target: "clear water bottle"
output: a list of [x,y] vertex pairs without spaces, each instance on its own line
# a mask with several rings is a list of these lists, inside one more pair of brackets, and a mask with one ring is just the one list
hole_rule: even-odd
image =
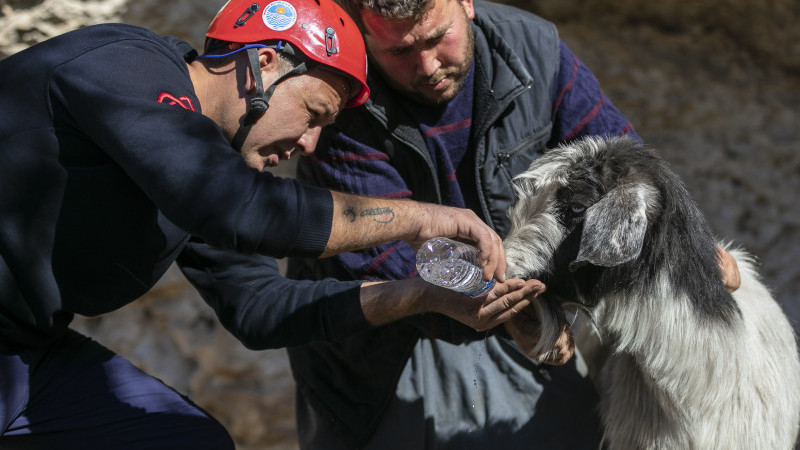
[[479,251],[471,245],[445,238],[433,238],[424,243],[416,253],[416,263],[417,271],[424,280],[430,283],[457,291],[475,297],[482,295],[490,291],[494,284],[494,279],[487,282],[482,279],[482,270],[477,261]]

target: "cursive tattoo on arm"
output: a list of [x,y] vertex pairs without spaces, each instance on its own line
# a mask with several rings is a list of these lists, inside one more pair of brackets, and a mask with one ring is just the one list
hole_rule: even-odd
[[352,223],[356,221],[357,217],[371,218],[375,223],[387,224],[392,222],[395,218],[395,214],[392,208],[388,207],[379,207],[366,209],[357,214],[354,207],[349,207],[343,211],[343,214],[348,221]]
[[393,221],[395,216],[394,212],[391,208],[387,207],[381,208],[370,208],[363,211],[360,214],[361,217],[371,217],[374,222],[385,224],[389,223]]

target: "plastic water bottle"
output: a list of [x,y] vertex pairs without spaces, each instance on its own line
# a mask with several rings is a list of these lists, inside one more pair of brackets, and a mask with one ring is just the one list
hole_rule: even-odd
[[482,295],[490,291],[494,284],[494,279],[487,282],[482,279],[482,270],[478,264],[477,259],[479,251],[471,245],[445,238],[433,238],[424,243],[416,255],[416,263],[417,271],[424,280],[430,283],[457,291],[475,297]]

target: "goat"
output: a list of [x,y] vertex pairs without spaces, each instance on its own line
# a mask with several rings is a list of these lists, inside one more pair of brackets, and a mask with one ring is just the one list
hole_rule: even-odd
[[[546,152],[513,181],[518,200],[509,210],[512,226],[505,243],[509,277],[536,278],[547,284],[547,292],[534,303],[541,319],[541,338],[532,355],[552,347],[570,313],[582,312],[592,325],[599,351],[586,359],[600,396],[600,414],[604,428],[604,443],[611,449],[771,449],[794,449],[800,422],[800,365],[794,332],[782,310],[756,275],[754,259],[740,249],[728,249],[737,261],[742,286],[732,295],[724,287],[711,228],[679,178],[671,171],[665,161],[631,138],[616,138],[587,138]],[[579,351],[589,350],[575,337]]]

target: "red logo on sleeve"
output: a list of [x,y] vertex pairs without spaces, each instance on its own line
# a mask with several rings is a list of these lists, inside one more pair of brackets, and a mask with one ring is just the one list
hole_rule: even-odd
[[163,92],[158,96],[157,101],[159,103],[164,103],[170,105],[178,105],[183,108],[192,111],[196,111],[190,98],[186,96],[182,96],[178,98],[166,92]]

